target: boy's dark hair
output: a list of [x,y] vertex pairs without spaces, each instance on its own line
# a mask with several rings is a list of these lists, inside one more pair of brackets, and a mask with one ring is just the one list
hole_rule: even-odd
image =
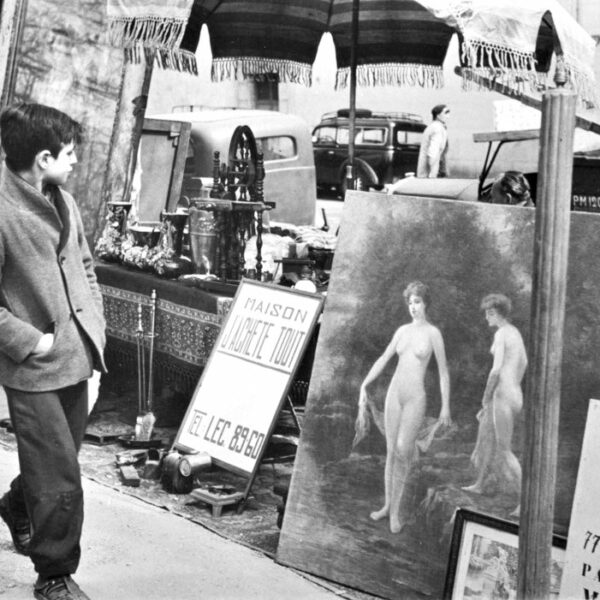
[[71,143],[77,144],[81,143],[82,129],[80,124],[64,113],[52,107],[33,103],[23,103],[4,109],[0,115],[0,140],[6,156],[5,160],[8,167],[12,170],[18,172],[32,167],[35,157],[40,151],[48,150],[55,159],[64,146]]

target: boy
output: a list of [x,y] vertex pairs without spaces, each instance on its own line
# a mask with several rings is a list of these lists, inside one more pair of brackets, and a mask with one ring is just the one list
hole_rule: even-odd
[[0,140],[6,157],[0,176],[0,385],[4,386],[18,447],[20,474],[11,484],[10,489],[0,500],[0,515],[8,525],[16,550],[30,556],[38,575],[33,594],[39,600],[88,599],[71,578],[79,563],[81,529],[83,518],[83,498],[77,454],[84,435],[87,418],[87,381],[94,367],[105,372],[102,355],[105,342],[102,300],[78,209],[71,195],[61,189],[77,161],[74,150],[81,137],[81,126],[65,114],[53,108],[37,104],[22,104],[4,110],[0,116]]

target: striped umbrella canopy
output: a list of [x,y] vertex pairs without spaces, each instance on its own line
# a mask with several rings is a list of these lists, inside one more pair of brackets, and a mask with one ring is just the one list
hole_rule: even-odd
[[451,38],[456,32],[460,41],[458,61],[466,78],[479,74],[505,85],[521,87],[528,84],[538,89],[549,82],[553,54],[559,55],[567,69],[570,81],[585,102],[593,102],[595,93],[593,64],[595,43],[589,34],[554,0],[170,0],[108,0],[108,14],[113,42],[131,49],[152,48],[162,66],[193,71],[196,51],[203,24],[208,27],[213,57],[212,75],[214,80],[276,74],[281,82],[296,82],[310,85],[312,66],[323,34],[328,31],[333,37],[336,50],[338,86],[345,86],[355,75],[358,85],[390,84],[435,87],[442,85],[442,68]]

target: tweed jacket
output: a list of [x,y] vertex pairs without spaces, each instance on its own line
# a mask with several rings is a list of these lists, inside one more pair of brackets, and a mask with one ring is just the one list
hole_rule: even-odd
[[[55,187],[54,203],[3,164],[0,176],[0,385],[24,391],[35,392],[55,390],[72,385],[89,377],[93,367],[105,371],[103,352],[105,341],[105,325],[101,295],[93,267],[93,260],[86,241],[79,211],[73,197],[66,192]],[[54,344],[48,352],[35,356],[31,354],[44,333],[54,333]]]

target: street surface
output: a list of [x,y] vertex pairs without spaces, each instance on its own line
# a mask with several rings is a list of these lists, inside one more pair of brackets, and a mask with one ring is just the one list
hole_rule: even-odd
[[[279,600],[283,599],[331,600],[340,596],[321,587],[260,553],[223,538],[197,524],[110,488],[84,478],[85,518],[82,546],[82,561],[75,579],[92,600],[190,600],[194,599],[223,600]],[[9,600],[31,600],[35,574],[28,558],[14,552],[8,528],[0,522],[0,597]],[[16,453],[0,445],[0,489],[5,490],[18,469]]]
[[[85,518],[82,542],[82,560],[75,579],[92,600],[279,600],[283,599],[331,600],[340,596],[253,550],[219,536],[195,523],[96,482],[84,478]],[[30,560],[14,551],[8,529],[0,519],[0,600],[31,600],[35,574]],[[0,443],[0,493],[4,493],[18,469],[17,452]],[[8,416],[4,394],[0,391],[0,419]]]

